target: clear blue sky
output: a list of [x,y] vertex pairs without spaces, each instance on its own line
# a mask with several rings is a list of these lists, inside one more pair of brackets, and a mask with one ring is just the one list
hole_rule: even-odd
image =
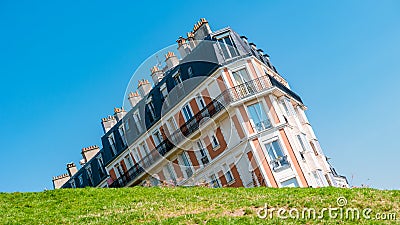
[[128,2],[95,1],[80,3],[73,1],[14,1],[1,0],[0,5],[0,110],[1,125],[0,134],[0,191],[39,191],[52,188],[51,177],[65,172],[65,164],[70,161],[79,162],[81,148],[99,143],[102,133],[100,119],[112,113],[113,107],[121,106],[125,88],[136,67],[149,56],[160,49],[175,43],[176,39],[192,29],[193,24],[201,17],[207,18],[214,30],[228,25],[270,54],[272,61],[281,73],[290,83],[293,90],[302,96],[305,103],[309,108],[308,115],[323,148],[338,171],[347,176],[352,185],[367,184],[377,188],[400,189],[400,148],[398,143],[400,122],[399,88],[400,80],[399,56],[400,50],[400,1],[236,1],[185,1],[181,2],[153,1]]

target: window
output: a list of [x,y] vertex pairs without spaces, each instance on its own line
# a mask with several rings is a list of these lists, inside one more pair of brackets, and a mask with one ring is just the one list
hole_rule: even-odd
[[142,144],[140,146],[142,151],[142,155],[143,159],[147,154],[148,156],[149,152],[147,147],[145,143],[146,142],[142,142]]
[[242,69],[241,69],[237,71],[232,72],[233,77],[236,83],[236,85],[241,85],[245,83],[250,81],[250,78],[248,73],[246,69],[244,68]]
[[285,181],[281,182],[282,187],[299,187],[299,185],[296,178],[294,177]]
[[271,127],[271,124],[263,108],[261,103],[260,102],[258,103],[247,106],[248,112],[250,117],[250,121],[254,129],[259,132]]
[[161,85],[160,90],[161,93],[164,99],[166,99],[168,95],[168,91],[165,83]]
[[139,152],[138,154],[139,150],[136,148],[132,150],[133,156],[136,162],[139,162],[140,161]]
[[150,114],[150,120],[151,122],[154,121],[155,117],[156,119],[155,114],[155,109],[152,99],[150,98],[147,103],[146,106]]
[[108,140],[110,144],[112,152],[111,151],[112,155],[113,156],[117,154],[116,148],[115,144],[116,146],[115,137],[114,139],[114,135],[112,132],[108,138]]
[[81,186],[83,186],[83,178],[81,173],[78,177],[80,187]]
[[229,183],[233,181],[233,176],[229,168],[226,164],[223,164],[223,168],[225,172],[225,176],[227,181],[227,183]]
[[206,149],[204,147],[203,143],[201,141],[197,141],[197,145],[200,155],[202,164],[205,165],[210,162],[209,161],[206,151]]
[[129,154],[125,156],[126,165],[129,167],[127,169],[131,168],[132,166],[133,168],[133,162]]
[[115,167],[117,172],[118,172],[117,175],[118,173],[118,177],[120,177],[124,174],[122,170],[120,165],[118,164],[117,164],[113,167]]
[[215,188],[221,187],[220,186],[220,185],[216,175],[214,174],[213,173],[210,177],[210,182],[211,180],[210,185]]
[[176,182],[176,177],[171,164],[170,162],[168,165],[167,163],[167,170],[170,178],[175,184]]
[[130,122],[129,118],[125,121],[124,125],[125,123],[125,130],[128,131],[129,131],[130,128],[129,123]]
[[134,121],[137,129],[139,133],[143,132],[143,129],[141,125],[141,121],[139,113],[139,111],[135,111],[133,114]]
[[196,98],[197,105],[198,105],[200,110],[204,108],[205,107],[206,107],[205,103],[201,95],[197,95]]
[[287,116],[289,116],[296,115],[295,111],[292,104],[291,105],[291,101],[287,98],[286,97],[281,100],[282,105]]
[[101,153],[96,157],[99,165],[99,169],[100,177],[103,177],[105,174],[104,164],[103,159]]
[[125,131],[123,126],[120,126],[119,129],[118,128],[123,144],[125,145],[123,146],[128,146],[126,138]]
[[76,188],[75,180],[73,178],[70,182],[70,184],[72,188]]
[[153,136],[156,147],[157,146],[163,141],[163,139],[159,131],[157,129],[155,132],[154,130]]
[[188,70],[188,75],[189,77],[193,77],[193,74],[192,67],[189,67]]
[[219,147],[219,143],[215,135],[213,135],[215,134],[211,135],[211,143],[213,148],[215,148]]
[[180,73],[178,72],[177,74],[173,76],[176,86],[177,85],[182,83],[182,79]]
[[265,145],[268,154],[271,160],[271,162],[270,162],[272,165],[274,170],[275,170],[281,167],[289,165],[287,158],[283,153],[282,149],[278,141],[274,141]]
[[302,149],[304,152],[308,150],[306,149],[308,149],[306,145],[307,141],[305,134],[301,133],[300,135],[296,135],[298,140],[300,144]]
[[185,152],[183,152],[180,156],[182,160],[185,167],[185,170],[187,177],[188,178],[192,176],[193,172],[191,168],[191,166],[189,162],[189,160]]
[[228,59],[234,57],[238,55],[236,48],[230,36],[228,35],[227,35],[220,37],[216,37],[219,44],[219,46],[225,59]]
[[191,109],[189,105],[190,104],[186,104],[182,109],[185,120],[186,121],[187,121],[194,116],[193,115],[193,114]]
[[93,186],[92,173],[91,166],[90,165],[86,167],[87,174],[90,181]]

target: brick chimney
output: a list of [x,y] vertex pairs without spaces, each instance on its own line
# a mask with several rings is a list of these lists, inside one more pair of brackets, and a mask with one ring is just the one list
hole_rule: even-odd
[[108,117],[104,118],[102,118],[102,125],[104,133],[107,133],[117,122],[116,118],[113,116],[109,115]]
[[194,25],[193,30],[194,35],[194,39],[198,40],[202,40],[212,32],[209,25],[207,20],[205,18],[201,18],[200,21],[199,21]]
[[66,174],[58,175],[60,176],[55,176],[52,178],[53,186],[54,189],[58,189],[62,187],[70,178],[70,176],[67,172]]
[[140,94],[142,98],[146,96],[150,91],[151,89],[151,85],[149,81],[145,79],[141,80],[139,80],[138,85],[138,89]]
[[150,69],[151,73],[151,76],[155,85],[156,85],[161,81],[164,76],[163,72],[156,66],[155,66]]
[[176,55],[172,52],[168,52],[165,56],[165,61],[167,65],[167,70],[173,68],[179,64],[179,60]]
[[100,148],[96,145],[92,146],[91,146],[84,148],[82,148],[82,152],[81,152],[83,159],[85,163],[92,159],[100,150]]
[[75,163],[71,162],[72,163],[68,163],[67,166],[68,175],[71,177],[78,171],[76,167]]
[[142,98],[137,91],[135,92],[130,92],[128,96],[128,99],[132,108],[139,102]]
[[180,36],[176,42],[178,43],[178,48],[177,48],[182,59],[191,52],[191,49],[186,39],[181,36]]
[[121,120],[126,114],[126,112],[122,107],[120,108],[114,108],[114,117],[116,118],[117,122]]

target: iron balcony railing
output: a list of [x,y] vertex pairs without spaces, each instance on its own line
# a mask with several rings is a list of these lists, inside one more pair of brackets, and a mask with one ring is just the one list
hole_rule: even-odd
[[290,165],[287,159],[287,158],[286,154],[285,156],[282,156],[271,161],[270,162],[271,165],[273,170],[276,171],[282,168],[285,168]]
[[[261,77],[225,90],[205,107],[169,136],[141,160],[138,162],[121,176],[110,184],[109,187],[121,187],[125,186],[130,182],[136,179],[140,175],[153,165],[160,160],[178,144],[199,129],[199,122],[203,119],[211,118],[227,108],[224,108],[231,103],[261,92],[271,87],[271,85],[277,87],[301,102],[301,99],[295,94],[272,77],[267,75]],[[266,124],[262,124],[261,127],[268,125]],[[174,143],[171,142],[172,139]]]

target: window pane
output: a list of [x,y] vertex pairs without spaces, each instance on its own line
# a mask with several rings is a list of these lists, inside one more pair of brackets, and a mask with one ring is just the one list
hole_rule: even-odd
[[284,156],[281,148],[279,143],[277,142],[279,141],[276,141],[272,142],[272,145],[274,149],[277,156],[278,157],[282,157]]

